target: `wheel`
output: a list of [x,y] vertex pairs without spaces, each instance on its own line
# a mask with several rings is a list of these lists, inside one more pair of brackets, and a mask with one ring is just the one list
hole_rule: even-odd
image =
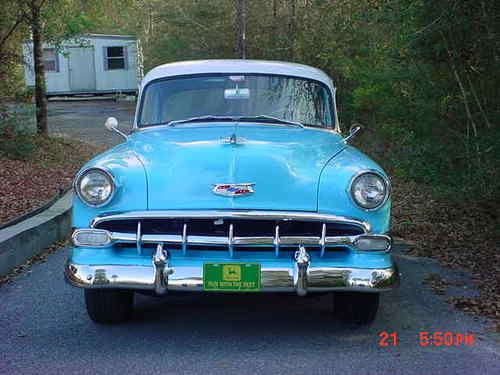
[[87,312],[91,320],[97,323],[104,324],[110,324],[122,322],[128,320],[133,310],[133,306],[134,296],[132,291],[111,289],[85,289],[85,300]]
[[360,324],[369,324],[375,319],[379,305],[379,293],[344,292],[334,293],[334,313],[343,321]]

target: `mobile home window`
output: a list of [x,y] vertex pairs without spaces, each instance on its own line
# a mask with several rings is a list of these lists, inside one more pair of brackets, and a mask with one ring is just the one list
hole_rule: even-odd
[[47,48],[43,49],[43,60],[44,68],[45,72],[59,72],[59,68],[58,57],[56,50],[53,48]]
[[104,47],[104,66],[105,70],[109,70],[126,69],[126,54],[125,47],[121,46],[113,46],[109,47]]

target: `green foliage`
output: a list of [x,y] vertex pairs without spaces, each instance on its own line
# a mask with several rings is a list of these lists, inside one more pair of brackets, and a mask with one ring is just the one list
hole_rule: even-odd
[[21,58],[18,53],[17,49],[13,47],[11,50],[9,46],[8,57],[3,56],[2,63],[0,63],[0,97],[5,96],[11,96],[22,95],[25,89],[24,75],[23,67],[21,63]]
[[31,87],[22,87],[24,88],[20,88],[13,93],[15,93],[14,97],[15,97],[16,102],[23,103],[31,103],[33,99],[34,95],[34,89]]
[[[296,61],[318,67],[331,75],[338,89],[338,104],[343,128],[347,129],[352,121],[364,123],[369,137],[360,145],[394,174],[411,178],[433,187],[439,194],[462,199],[494,199],[499,189],[500,150],[498,145],[500,110],[497,97],[500,75],[498,2],[494,0],[444,0],[440,1],[426,0],[247,0],[247,53],[249,58]],[[139,37],[143,48],[145,70],[170,61],[210,58],[235,57],[235,0],[106,0],[55,0],[49,2],[44,12],[48,40],[57,41],[82,32],[133,34]],[[0,21],[0,30],[11,24],[5,18]]]
[[[493,0],[471,1],[444,0],[439,2],[428,0],[338,0],[334,2],[323,0],[253,0],[247,2],[247,49],[249,58],[274,59],[300,62],[319,67],[331,75],[338,89],[338,103],[344,130],[354,120],[364,124],[370,137],[360,145],[393,173],[406,176],[433,187],[440,194],[468,199],[491,199],[499,189],[499,152],[497,147],[499,110],[496,92],[500,79],[498,41],[497,3]],[[195,0],[137,0],[127,2],[128,7],[102,9],[101,19],[111,20],[108,25],[115,25],[113,31],[136,34],[143,42],[146,70],[161,63],[179,60],[235,57],[235,2],[230,0],[199,1]],[[467,115],[466,102],[471,113]]]
[[395,142],[383,157],[386,164],[395,175],[408,177],[433,188],[436,193],[446,198],[460,202],[471,200],[499,201],[498,192],[500,190],[500,170],[498,166],[500,162],[500,147],[496,141],[500,136],[500,131],[495,129],[479,141],[486,151],[480,157],[480,161],[475,160],[471,161],[461,137],[451,139],[418,137],[411,133],[395,137]]
[[5,156],[11,159],[28,160],[35,148],[33,136],[34,130],[34,108],[32,104],[22,104],[24,105],[9,106],[0,111],[0,155]]
[[28,161],[35,150],[35,145],[34,140],[32,136],[18,136],[11,138],[0,138],[0,156],[4,156],[10,159]]

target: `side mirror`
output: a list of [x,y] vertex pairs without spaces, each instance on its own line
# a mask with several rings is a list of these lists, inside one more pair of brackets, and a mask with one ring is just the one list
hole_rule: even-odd
[[362,125],[361,125],[357,123],[353,123],[350,128],[349,130],[349,134],[343,139],[344,143],[346,143],[351,139],[359,132],[363,129]]
[[104,124],[107,130],[115,132],[121,135],[122,136],[126,139],[129,137],[124,133],[118,129],[118,120],[114,117],[109,117],[105,122],[105,124]]

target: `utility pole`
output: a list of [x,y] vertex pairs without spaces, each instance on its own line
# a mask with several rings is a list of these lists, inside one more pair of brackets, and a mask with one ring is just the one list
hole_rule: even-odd
[[236,39],[235,52],[237,57],[242,59],[246,59],[246,22],[247,4],[246,0],[235,0],[236,12],[235,23],[236,35]]

